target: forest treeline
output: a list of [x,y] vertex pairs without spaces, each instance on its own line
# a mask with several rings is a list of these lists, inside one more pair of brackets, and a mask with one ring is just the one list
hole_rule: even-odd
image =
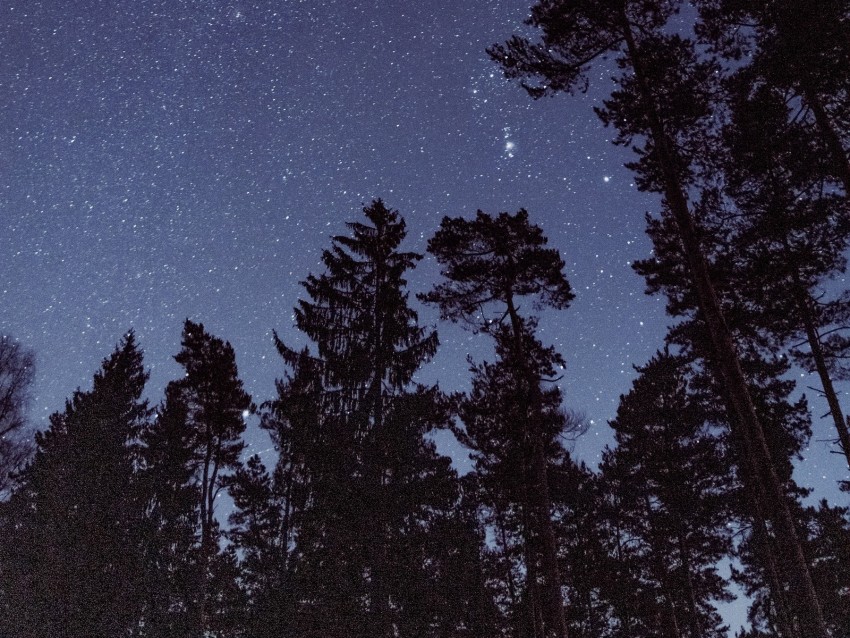
[[[565,355],[539,338],[536,313],[566,311],[573,297],[559,254],[525,211],[444,218],[426,248],[441,266],[441,279],[419,299],[493,344],[492,361],[470,361],[470,391],[455,395],[415,382],[415,374],[438,350],[437,332],[419,325],[405,279],[422,255],[400,249],[407,231],[401,215],[376,199],[323,254],[324,272],[307,275],[294,320],[311,345],[297,350],[275,335],[275,345],[287,369],[274,398],[256,402],[241,386],[231,345],[187,319],[177,360],[184,370],[156,407],[142,399],[147,377],[134,333],[127,333],[96,374],[90,391],[77,391],[30,447],[19,437],[32,356],[8,338],[0,342],[0,388],[14,387],[0,407],[4,500],[0,506],[0,634],[7,636],[218,636],[610,638],[718,638],[730,635],[715,607],[744,590],[751,626],[737,633],[742,638],[838,638],[850,636],[850,516],[846,507],[808,503],[792,472],[812,436],[813,416],[788,373],[795,365],[817,376],[827,402],[834,449],[850,463],[850,433],[835,383],[848,378],[850,296],[841,286],[850,234],[850,110],[850,3],[844,0],[695,0],[695,36],[686,38],[676,0],[544,0],[533,7],[528,23],[540,39],[515,36],[487,53],[534,98],[585,90],[596,59],[614,58],[616,87],[596,113],[636,155],[630,167],[640,190],[660,195],[660,210],[646,218],[654,253],[634,265],[652,293],[663,293],[673,324],[655,356],[641,366],[612,423],[614,441],[594,470],[572,459],[562,441],[585,424],[567,407],[555,378]],[[253,411],[277,452],[271,466],[244,454],[245,418]],[[473,470],[460,477],[428,435],[449,429],[470,452]],[[225,520],[218,497],[226,491],[232,503]]]

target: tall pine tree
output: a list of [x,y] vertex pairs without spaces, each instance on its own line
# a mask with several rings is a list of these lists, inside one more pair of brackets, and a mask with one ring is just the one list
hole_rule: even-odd
[[[467,414],[473,430],[496,430],[488,433],[506,439],[491,442],[475,433],[469,441],[479,447],[495,444],[515,448],[497,461],[513,464],[519,475],[525,534],[523,540],[528,595],[532,597],[530,605],[530,624],[534,636],[566,638],[567,630],[558,561],[558,548],[552,525],[552,509],[549,491],[548,460],[553,437],[552,400],[541,388],[542,381],[561,360],[554,351],[543,347],[533,336],[535,320],[519,314],[520,299],[530,298],[537,307],[567,308],[574,296],[562,271],[564,264],[555,249],[545,247],[547,241],[540,228],[530,223],[525,209],[515,214],[501,213],[496,218],[479,211],[473,221],[458,218],[444,218],[438,231],[428,243],[428,249],[443,267],[444,280],[421,299],[439,306],[442,318],[463,322],[494,335],[503,370],[485,368],[480,389],[483,394],[491,376],[506,375],[512,388],[509,412],[512,418],[501,424],[485,415],[476,423],[477,415]],[[509,422],[517,429],[513,432],[504,431]],[[472,399],[477,406],[484,396]],[[471,414],[477,410],[468,404]]]
[[182,335],[182,349],[174,358],[185,369],[185,377],[170,383],[166,394],[178,405],[165,405],[166,412],[173,409],[185,415],[186,445],[190,453],[189,462],[197,495],[196,508],[196,529],[199,536],[198,561],[194,585],[194,630],[201,633],[216,623],[214,616],[219,611],[212,603],[218,593],[214,589],[226,590],[229,586],[224,582],[214,583],[215,576],[226,578],[228,558],[221,555],[219,547],[220,530],[215,511],[216,500],[241,464],[240,457],[245,444],[241,437],[245,430],[245,413],[251,407],[251,397],[244,390],[238,375],[234,351],[230,344],[208,333],[203,326],[186,319]]
[[674,223],[690,282],[711,347],[711,364],[732,414],[730,422],[740,443],[741,463],[750,467],[744,475],[753,497],[765,503],[765,513],[779,540],[781,558],[791,566],[788,573],[795,591],[795,607],[815,637],[827,638],[828,634],[787,495],[749,389],[732,332],[727,324],[701,244],[700,234],[687,198],[700,173],[699,155],[706,151],[704,131],[712,122],[716,66],[697,55],[691,42],[665,30],[670,18],[678,12],[680,1],[619,0],[615,2],[592,0],[577,2],[549,0],[534,5],[528,24],[542,30],[542,42],[536,43],[516,35],[504,45],[493,45],[488,51],[510,78],[519,78],[532,96],[539,97],[562,91],[585,90],[589,66],[597,59],[614,52],[622,72],[616,79],[618,87],[598,114],[619,129],[618,143],[636,147],[640,159],[629,166],[636,171],[640,189],[661,194]]

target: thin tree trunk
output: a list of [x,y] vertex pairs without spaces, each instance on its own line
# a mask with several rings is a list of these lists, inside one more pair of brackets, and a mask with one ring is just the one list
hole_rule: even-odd
[[803,86],[803,98],[812,111],[816,124],[833,160],[832,164],[844,187],[846,197],[850,197],[850,163],[840,138],[833,126],[820,98],[815,91],[807,86]]
[[[615,528],[617,551],[616,555],[618,565],[625,565],[625,559],[622,540],[622,531],[620,525],[620,521],[619,517],[615,517]],[[627,607],[623,620],[626,627],[626,636],[630,636],[632,633],[632,619],[629,607]],[[619,503],[615,511],[620,512]]]
[[[808,627],[811,638],[829,638],[820,606],[782,483],[779,478],[743,374],[731,332],[726,323],[703,255],[684,191],[672,161],[674,154],[657,113],[649,107],[650,130],[664,178],[666,201],[675,219],[701,310],[713,346],[716,368],[735,414],[730,423],[740,429],[745,454],[754,461],[754,490],[769,508],[771,520],[776,528],[783,560],[787,561],[790,580],[795,592],[802,624]],[[623,33],[634,72],[641,94],[648,106],[654,103],[647,85],[640,54],[623,3],[622,8]]]
[[[772,599],[775,609],[775,620],[780,638],[800,638],[792,620],[790,608],[777,565],[777,553],[772,546],[766,523],[766,517],[760,501],[753,490],[756,481],[752,477],[753,469],[743,448],[743,442],[738,434],[732,432],[732,439],[739,458],[739,470],[741,474],[745,501],[754,530],[755,549],[762,563],[762,568],[766,571],[768,580],[767,586],[772,594]],[[727,400],[727,411],[734,419],[734,414]]]
[[809,293],[803,287],[796,272],[794,272],[795,288],[797,304],[800,311],[810,349],[829,407],[838,436],[839,445],[850,468],[850,434],[827,367],[818,332],[813,319],[810,303],[811,299]]
[[[388,455],[385,447],[387,439],[384,434],[384,417],[383,382],[387,374],[388,362],[390,358],[384,347],[383,341],[385,305],[384,290],[386,286],[384,263],[379,259],[375,266],[375,287],[373,313],[374,321],[371,337],[374,356],[374,366],[366,400],[372,415],[372,424],[371,429],[375,443],[371,473],[374,477],[372,489],[377,490],[378,509],[370,512],[370,516],[374,517],[369,525],[377,531],[376,545],[373,550],[372,583],[374,634],[375,638],[391,638],[394,634],[394,625],[390,610],[390,592],[387,586],[389,547],[389,524],[385,499],[386,495],[386,475]],[[379,224],[376,229],[378,242],[382,236],[383,227]]]
[[672,595],[672,588],[669,583],[667,576],[667,569],[661,560],[659,548],[656,547],[653,541],[657,538],[653,520],[653,514],[650,499],[648,494],[644,492],[643,497],[650,540],[650,550],[652,554],[652,562],[655,572],[655,577],[658,581],[661,587],[664,598],[667,603],[669,619],[669,626],[659,628],[662,633],[667,633],[670,638],[682,638],[675,604]]
[[197,602],[198,608],[195,628],[199,636],[203,636],[207,626],[207,611],[206,604],[208,585],[208,573],[210,558],[212,506],[212,501],[211,497],[213,489],[210,477],[210,468],[213,462],[212,458],[213,454],[212,439],[207,424],[207,438],[201,485],[201,542],[198,572],[198,598]]
[[546,638],[568,638],[568,633],[561,590],[561,579],[558,565],[557,546],[551,520],[551,503],[549,494],[547,465],[540,422],[536,412],[539,401],[534,400],[539,394],[539,379],[534,379],[525,359],[521,321],[514,305],[512,291],[506,291],[506,302],[512,326],[515,352],[527,385],[525,392],[526,405],[522,406],[526,421],[525,425],[527,437],[526,448],[530,445],[530,495],[535,516],[535,535],[540,544],[541,574],[543,578],[542,593],[544,616],[546,620],[545,634]]
[[535,548],[537,546],[533,518],[529,511],[531,508],[529,504],[530,500],[528,489],[528,460],[524,459],[524,479],[525,486],[523,492],[524,503],[522,504],[524,536],[523,550],[526,575],[526,592],[529,627],[533,638],[545,638],[545,624],[540,599],[540,588],[538,582],[537,560]]

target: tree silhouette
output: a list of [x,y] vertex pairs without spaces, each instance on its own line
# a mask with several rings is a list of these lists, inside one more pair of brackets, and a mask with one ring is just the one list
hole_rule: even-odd
[[[244,390],[237,370],[234,351],[230,344],[208,333],[203,326],[186,319],[182,335],[182,349],[174,358],[185,369],[185,377],[170,383],[166,391],[167,401],[164,407],[166,422],[172,418],[183,419],[184,434],[175,434],[177,444],[182,444],[182,451],[172,453],[182,455],[188,466],[197,499],[192,505],[196,512],[195,525],[200,538],[194,588],[194,631],[202,633],[213,623],[211,616],[218,611],[211,608],[210,582],[217,569],[227,570],[228,558],[219,555],[219,526],[215,513],[215,502],[240,464],[240,456],[245,445],[241,437],[245,430],[244,412],[251,407],[251,397]],[[179,421],[170,427],[182,427]]]
[[[527,211],[522,210],[514,215],[502,213],[496,218],[479,211],[473,221],[444,217],[438,232],[428,241],[428,249],[442,266],[443,280],[421,299],[439,306],[441,318],[464,322],[476,329],[493,333],[497,346],[497,353],[514,388],[510,401],[512,420],[518,430],[506,441],[488,441],[475,431],[469,441],[480,449],[488,445],[511,446],[510,438],[519,450],[498,461],[517,465],[521,476],[522,506],[525,517],[525,563],[534,636],[567,636],[556,540],[552,526],[547,457],[552,437],[541,381],[561,359],[551,350],[543,348],[533,337],[534,320],[521,317],[518,304],[523,297],[530,297],[535,307],[566,308],[574,296],[562,271],[564,264],[555,249],[545,248],[547,241],[540,228],[529,223]],[[466,417],[482,434],[495,427],[504,436],[504,426],[484,415],[480,426],[471,412],[476,408],[467,404],[470,411]],[[499,374],[497,368],[483,370],[482,385]],[[472,400],[485,410],[481,397]],[[490,316],[495,305],[498,318]]]
[[15,483],[14,474],[22,469],[32,452],[32,446],[26,432],[26,411],[29,406],[31,389],[35,376],[35,355],[9,336],[0,336],[0,496],[8,496]]
[[631,549],[627,564],[636,588],[636,598],[643,597],[653,603],[631,611],[632,618],[647,613],[644,622],[660,635],[672,638],[713,636],[718,638],[726,633],[711,602],[731,600],[726,582],[718,573],[718,563],[732,554],[731,524],[734,510],[735,490],[729,479],[730,472],[722,434],[712,425],[713,419],[689,387],[687,362],[668,353],[659,353],[639,370],[640,374],[629,393],[621,398],[616,418],[611,422],[617,447],[605,450],[601,467],[603,485],[617,501],[618,528],[630,539]]
[[196,579],[200,558],[196,534],[200,492],[196,483],[191,442],[193,434],[188,425],[188,407],[176,385],[168,385],[164,403],[141,434],[139,481],[147,512],[141,533],[144,537],[146,550],[144,590],[142,594],[143,614],[146,636],[157,637],[175,636],[188,638],[196,633],[192,611],[196,606]]
[[[325,274],[308,276],[304,284],[309,299],[300,301],[295,313],[297,326],[316,344],[317,354],[292,350],[277,339],[278,349],[293,371],[289,379],[279,385],[279,397],[271,406],[271,428],[281,452],[279,477],[288,501],[289,522],[280,528],[291,533],[298,559],[293,576],[298,599],[296,627],[300,635],[352,636],[432,635],[465,635],[472,600],[441,601],[433,588],[453,572],[443,569],[452,550],[468,556],[462,548],[476,542],[473,529],[454,540],[440,531],[465,527],[451,517],[460,497],[456,477],[447,458],[438,456],[426,433],[436,427],[446,427],[450,417],[447,402],[436,389],[411,384],[413,373],[435,353],[437,334],[418,326],[416,313],[408,306],[405,275],[422,256],[398,250],[406,234],[404,221],[378,199],[363,210],[367,221],[348,224],[352,236],[334,236],[332,248],[324,252]],[[467,590],[474,599],[481,594]]]
[[674,220],[688,273],[710,341],[713,367],[734,417],[729,421],[741,442],[742,463],[752,466],[745,476],[754,497],[760,499],[780,541],[782,559],[791,564],[790,576],[797,594],[796,607],[815,637],[828,638],[823,617],[786,495],[744,376],[734,338],[728,326],[700,242],[700,235],[688,203],[688,188],[699,175],[698,141],[707,139],[703,132],[712,119],[714,74],[711,61],[698,58],[690,41],[665,32],[664,27],[679,8],[679,1],[650,2],[643,0],[565,2],[554,0],[534,5],[529,24],[543,31],[540,44],[515,35],[507,44],[490,47],[489,53],[510,78],[519,78],[532,96],[539,97],[561,91],[584,90],[587,86],[587,72],[592,62],[613,52],[623,73],[616,79],[618,86],[599,115],[619,129],[618,143],[636,145],[638,161],[630,165],[636,171],[639,188],[663,194],[665,206]]
[[[846,138],[850,121],[847,100],[850,78],[847,71],[850,60],[850,12],[843,0],[825,0],[816,4],[802,4],[788,0],[700,0],[695,3],[700,11],[701,21],[698,25],[698,33],[717,50],[736,62],[737,73],[750,94],[770,92],[782,96],[783,103],[795,106],[795,122],[807,131],[807,145],[817,144],[823,157],[818,163],[828,176],[842,185],[846,197],[850,192],[850,162],[847,155]],[[749,64],[740,65],[745,51]]]
[[759,310],[754,323],[771,333],[783,343],[806,343],[808,352],[794,346],[791,353],[807,370],[818,374],[838,438],[839,445],[850,467],[850,434],[833,381],[843,375],[841,360],[850,346],[850,342],[842,331],[850,310],[846,296],[824,297],[823,285],[846,270],[845,251],[850,240],[850,222],[846,200],[833,191],[826,182],[821,149],[811,148],[810,135],[799,122],[790,123],[786,96],[760,89],[750,96],[751,87],[738,81],[738,93],[734,102],[733,117],[725,136],[730,150],[725,170],[729,192],[740,212],[731,224],[736,232],[729,250],[738,254],[735,283]]
[[91,391],[76,391],[63,410],[51,415],[49,429],[36,435],[36,454],[21,476],[21,484],[3,511],[3,634],[11,636],[49,636],[64,637],[125,635],[139,620],[139,602],[137,591],[142,571],[142,554],[136,531],[143,521],[143,507],[136,495],[133,475],[134,455],[132,444],[151,411],[141,398],[147,378],[133,332],[126,335],[95,375]]

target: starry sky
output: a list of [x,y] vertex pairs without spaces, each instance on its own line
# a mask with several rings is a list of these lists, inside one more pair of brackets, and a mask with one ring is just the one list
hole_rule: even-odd
[[[611,68],[597,68],[589,95],[532,101],[517,85],[506,82],[484,48],[522,30],[531,0],[432,0],[416,3],[399,0],[74,0],[7,0],[0,7],[0,330],[34,349],[39,359],[33,420],[42,427],[76,387],[90,388],[92,374],[128,327],[136,330],[151,373],[148,396],[156,404],[166,383],[181,373],[172,356],[178,351],[183,319],[189,317],[234,345],[242,378],[258,403],[273,397],[273,381],[285,372],[270,340],[273,328],[291,345],[304,342],[293,326],[292,308],[303,293],[299,283],[309,273],[321,273],[320,254],[375,197],[405,216],[409,232],[404,249],[422,252],[442,217],[527,209],[565,259],[567,275],[578,296],[569,310],[543,315],[540,338],[556,345],[568,361],[561,384],[567,406],[584,413],[593,426],[573,447],[576,455],[594,465],[610,436],[607,424],[635,372],[661,344],[668,323],[662,298],[648,298],[629,263],[650,253],[642,215],[658,208],[655,197],[638,193],[624,164],[630,153],[609,143],[613,133],[600,124],[591,110],[610,89]],[[488,340],[439,323],[442,346],[435,360],[422,370],[419,379],[453,390],[468,387],[467,356],[488,357]],[[808,392],[815,407],[815,437],[797,476],[803,484],[827,490],[846,472],[823,440],[831,437],[820,399]],[[427,291],[439,270],[428,256],[409,277],[411,292]],[[247,436],[253,451],[268,452],[268,438],[254,427]],[[463,466],[463,452],[445,435],[439,445]],[[437,324],[437,312],[414,302],[424,323]]]

